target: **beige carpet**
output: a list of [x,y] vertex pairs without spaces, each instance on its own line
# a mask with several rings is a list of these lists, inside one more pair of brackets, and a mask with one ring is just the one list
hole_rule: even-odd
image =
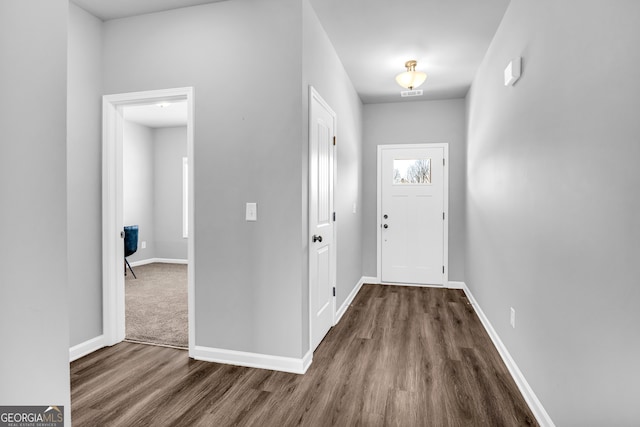
[[130,341],[187,348],[188,344],[187,274],[187,266],[179,264],[169,264],[155,263],[132,268],[138,278],[136,280],[128,269],[125,279],[126,306],[126,339]]

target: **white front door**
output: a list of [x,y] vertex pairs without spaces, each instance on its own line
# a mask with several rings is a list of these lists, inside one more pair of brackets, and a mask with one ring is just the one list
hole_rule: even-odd
[[379,148],[381,202],[380,223],[381,281],[395,283],[441,285],[445,284],[445,234],[446,229],[445,212],[445,164],[446,147],[441,144],[431,147],[425,144],[420,146],[394,147]]
[[310,87],[310,109],[309,186],[309,256],[311,328],[311,339],[312,351],[316,348],[333,325],[334,319],[335,254],[333,200],[334,174],[334,141],[336,121],[335,114],[314,89]]

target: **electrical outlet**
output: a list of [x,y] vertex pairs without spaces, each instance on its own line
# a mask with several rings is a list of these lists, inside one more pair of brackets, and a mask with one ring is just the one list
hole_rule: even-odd
[[514,308],[512,306],[510,309],[510,323],[513,329],[514,328],[515,328],[516,313]]
[[257,221],[257,203],[246,203],[246,221]]
[[146,241],[142,241],[141,243],[141,247],[142,249],[146,249]]

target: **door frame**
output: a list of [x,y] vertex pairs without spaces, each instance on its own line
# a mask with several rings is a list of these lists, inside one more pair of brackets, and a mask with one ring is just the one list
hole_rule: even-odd
[[[334,130],[334,136],[337,140],[337,117],[335,111],[327,104],[314,87],[309,85],[308,138],[307,144],[308,154],[308,163],[307,180],[308,184],[307,222],[306,242],[307,246],[308,294],[309,338],[309,351],[312,356],[315,349],[313,345],[313,317],[311,279],[311,271],[310,267],[311,255],[311,250],[310,246],[311,236],[311,200],[310,196],[311,192],[311,156],[312,124],[311,117],[314,99],[332,114]],[[331,280],[337,293],[337,221],[334,221],[333,228],[333,249],[330,259],[331,266],[330,271]],[[332,204],[335,213],[335,192],[337,185],[337,146],[333,145],[333,175]],[[335,326],[336,322],[336,294],[332,299],[332,325]]]
[[123,108],[128,105],[148,104],[176,100],[187,100],[187,157],[190,166],[188,172],[188,209],[189,213],[188,244],[188,324],[189,356],[192,357],[195,345],[195,322],[194,233],[194,164],[193,160],[194,146],[194,91],[192,87],[156,90],[107,95],[103,96],[102,176],[102,219],[103,317],[103,334],[106,345],[110,346],[125,340],[125,296],[123,268],[124,250],[120,233],[123,229],[122,194],[118,194],[118,189],[122,190],[123,156],[123,131],[124,127]]
[[[382,256],[382,235],[381,231],[382,223],[382,150],[387,149],[409,149],[432,148],[443,148],[444,163],[443,176],[443,201],[444,221],[443,252],[444,275],[443,282],[444,287],[448,286],[449,269],[448,256],[448,248],[449,244],[448,240],[449,208],[448,197],[449,191],[449,148],[448,143],[418,143],[416,144],[389,144],[377,146],[377,215],[376,219],[377,223],[377,274],[377,281],[381,284]],[[406,286],[434,286],[432,285],[426,285],[406,284]]]

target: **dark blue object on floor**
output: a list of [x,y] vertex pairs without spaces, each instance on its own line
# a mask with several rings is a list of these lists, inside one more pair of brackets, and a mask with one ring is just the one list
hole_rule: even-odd
[[134,225],[130,226],[124,226],[124,248],[125,264],[126,262],[125,271],[126,276],[126,267],[128,266],[135,279],[137,278],[128,261],[126,258],[131,255],[132,255],[137,251],[138,243],[138,225]]

